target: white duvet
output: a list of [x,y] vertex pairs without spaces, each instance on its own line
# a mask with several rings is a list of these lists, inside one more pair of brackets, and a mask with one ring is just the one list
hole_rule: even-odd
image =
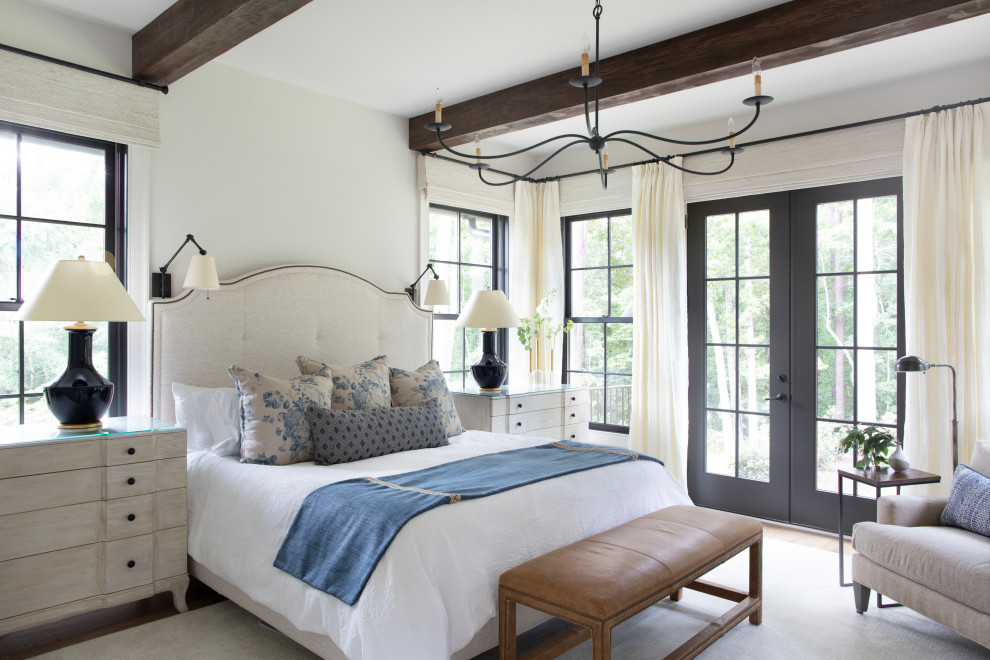
[[[473,456],[546,443],[545,439],[471,431],[452,438],[449,447],[411,451],[338,466],[316,466],[313,462],[287,466],[250,465],[200,450],[188,454],[189,555],[258,602],[280,613],[301,630],[327,635],[352,660],[408,658],[445,660],[465,646],[497,612],[497,584],[500,573],[533,557],[669,505],[691,503],[686,492],[661,465],[651,461],[634,461],[563,476],[489,497],[439,507],[411,520],[399,533],[376,568],[358,602],[352,607],[273,567],[274,558],[301,502],[313,490],[328,483],[363,476],[381,476],[421,469]],[[488,647],[498,645],[494,629]]]

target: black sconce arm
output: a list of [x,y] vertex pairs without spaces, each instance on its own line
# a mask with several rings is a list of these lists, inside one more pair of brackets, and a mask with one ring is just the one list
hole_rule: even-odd
[[192,234],[187,234],[183,242],[167,262],[163,266],[159,267],[159,273],[152,273],[152,295],[158,295],[159,297],[166,298],[171,296],[171,276],[166,272],[169,266],[179,254],[186,245],[191,242],[198,248],[201,255],[206,255],[207,251],[197,242]]
[[440,280],[439,276],[434,269],[432,263],[429,263],[420,275],[410,286],[405,289],[406,292],[415,303],[416,299],[416,294],[417,286],[421,279],[425,276],[427,272],[433,272],[433,279]]

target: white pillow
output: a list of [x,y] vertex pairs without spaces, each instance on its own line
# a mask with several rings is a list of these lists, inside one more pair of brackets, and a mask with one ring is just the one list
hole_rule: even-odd
[[172,390],[175,403],[176,422],[187,429],[187,448],[192,449],[200,449],[210,451],[219,455],[240,455],[240,413],[238,396],[235,388],[206,388],[173,383]]

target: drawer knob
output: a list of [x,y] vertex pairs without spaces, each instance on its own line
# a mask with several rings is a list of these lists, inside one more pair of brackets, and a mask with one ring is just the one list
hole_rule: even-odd
[[133,522],[136,518],[135,514],[131,513],[132,514],[128,514],[127,519],[129,521]]
[[522,426],[522,422],[517,422],[516,425],[517,427],[521,427]]
[[572,396],[571,399],[571,401],[576,401],[576,397],[574,396]]
[[136,482],[135,478],[131,477],[127,479],[127,484],[130,485],[134,485]]
[[131,447],[127,449],[127,454],[130,455],[134,455],[136,451],[134,447]]
[[576,413],[571,413],[570,416],[571,418],[575,418],[576,417]]
[[518,409],[520,409],[524,406],[523,405],[522,403],[518,403],[517,406]]
[[131,560],[129,562],[128,560],[127,567],[130,568],[134,568],[136,565],[135,561]]
[[576,439],[576,434],[571,434],[570,437],[572,439]]

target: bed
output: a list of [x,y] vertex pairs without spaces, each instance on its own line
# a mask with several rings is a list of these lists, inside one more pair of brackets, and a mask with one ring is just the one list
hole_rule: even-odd
[[[300,504],[310,491],[331,482],[358,477],[378,477],[430,467],[462,458],[546,443],[538,438],[470,431],[450,438],[450,446],[404,452],[335,466],[319,466],[312,462],[283,466],[253,465],[205,451],[188,453],[189,573],[323,658],[363,659],[406,658],[469,658],[497,645],[497,580],[500,573],[533,557],[663,507],[691,502],[683,488],[656,462],[634,461],[577,473],[427,512],[408,522],[385,553],[355,606],[350,606],[273,567],[273,560]],[[350,364],[387,354],[389,366],[413,370],[431,359],[433,314],[414,305],[404,293],[390,293],[344,271],[319,266],[285,266],[257,271],[222,284],[219,292],[194,292],[152,304],[152,415],[173,421],[172,382],[204,387],[230,387],[226,367],[235,364],[286,379],[298,375],[294,360],[300,353],[338,364]],[[539,614],[520,612],[519,631],[543,622]]]

